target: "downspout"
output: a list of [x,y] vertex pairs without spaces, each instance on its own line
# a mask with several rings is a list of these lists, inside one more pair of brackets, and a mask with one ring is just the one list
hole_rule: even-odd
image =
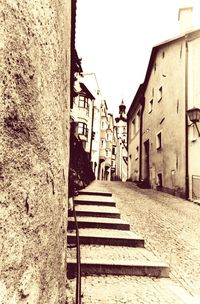
[[129,166],[130,168],[129,163],[130,163],[129,160],[129,122],[130,122],[129,118],[129,114],[127,114],[127,151],[128,159],[127,172],[127,176],[129,180],[130,178],[130,174],[129,173],[130,169]]
[[144,106],[145,102],[143,101],[145,101],[144,96],[142,97],[141,106],[142,106],[140,114],[140,143],[139,158],[139,181],[143,180],[142,179],[142,145],[143,147],[142,143],[143,127],[143,118]]
[[186,38],[185,48],[186,46],[185,63],[185,158],[185,196],[187,200],[189,197],[189,170],[188,151],[188,121],[187,117],[188,101],[188,43]]
[[92,120],[91,131],[91,135],[90,150],[90,160],[91,162],[92,152],[92,146],[93,136],[93,132],[94,118],[94,100],[92,100]]

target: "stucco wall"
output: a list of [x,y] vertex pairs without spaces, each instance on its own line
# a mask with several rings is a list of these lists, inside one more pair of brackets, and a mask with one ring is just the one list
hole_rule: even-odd
[[[199,85],[200,81],[200,63],[199,59],[200,49],[200,38],[196,38],[198,39],[193,40],[188,43],[188,109],[195,107],[200,108],[200,89]],[[191,123],[188,119],[189,129],[189,135],[188,139],[189,143],[188,144],[189,150],[188,155],[189,153],[189,183],[190,181],[189,188],[189,195],[190,199],[194,198],[198,195],[199,199],[200,187],[200,164],[199,160],[200,142],[200,138],[194,125],[191,125]],[[192,175],[198,175],[193,182],[192,180]],[[198,127],[200,130],[200,123],[198,123]]]
[[[140,152],[140,121],[138,120],[137,113],[142,110],[140,105],[136,106],[138,107],[133,108],[132,112],[129,114],[128,123],[128,133],[129,131],[128,138],[128,179],[130,179],[133,181],[139,181],[140,165],[139,166]],[[133,123],[134,119],[137,126],[135,134],[134,132],[134,128]],[[138,153],[136,150],[137,146],[138,148]]]
[[[181,195],[185,193],[185,47],[184,40],[180,40],[176,42],[160,49],[157,55],[155,62],[156,66],[152,71],[145,94],[144,124],[143,127],[143,145],[146,140],[150,139],[150,179],[151,185],[154,189],[158,184],[158,174],[162,174],[163,187],[170,191],[173,191]],[[162,133],[162,148],[159,150],[156,149],[156,134],[161,131]],[[159,89],[162,86],[163,93],[162,98],[159,102]],[[150,113],[149,103],[152,98],[153,100],[153,109]],[[143,179],[145,175],[144,169],[145,157],[145,153],[143,153]]]
[[70,15],[70,1],[66,0],[37,0],[31,1],[23,0],[1,0],[0,4],[1,8],[0,21],[0,72],[1,76],[0,93],[1,97],[0,110],[0,171],[1,235],[1,262],[0,303],[9,304],[16,303],[41,304],[65,303],[66,295],[66,225],[68,165],[68,109],[69,105]]

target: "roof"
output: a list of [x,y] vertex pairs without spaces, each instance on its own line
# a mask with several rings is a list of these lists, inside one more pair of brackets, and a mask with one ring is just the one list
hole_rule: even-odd
[[96,99],[95,98],[88,89],[85,85],[86,84],[84,84],[80,82],[81,92],[82,92],[86,93],[87,97],[91,99],[92,100]]
[[143,84],[140,84],[140,85],[136,93],[132,103],[129,109],[127,115],[127,119],[133,110],[134,108],[134,107],[140,104],[141,102],[141,98],[143,98],[143,94],[144,90],[143,88]]
[[200,29],[194,29],[196,30],[189,31],[160,43],[160,44],[154,46],[152,49],[149,62],[146,73],[145,78],[143,84],[140,85],[138,89],[131,105],[128,111],[127,116],[129,116],[134,107],[139,101],[139,97],[146,89],[151,73],[158,51],[163,47],[169,45],[182,39],[190,41],[198,37],[200,37]]
[[196,29],[198,30],[189,31],[185,33],[171,39],[165,41],[153,47],[152,50],[148,66],[144,81],[143,86],[144,84],[144,90],[145,90],[149,79],[154,62],[158,52],[161,47],[166,46],[178,41],[179,40],[183,39],[188,40],[186,39],[192,40],[196,38],[196,37],[200,37],[200,29]]

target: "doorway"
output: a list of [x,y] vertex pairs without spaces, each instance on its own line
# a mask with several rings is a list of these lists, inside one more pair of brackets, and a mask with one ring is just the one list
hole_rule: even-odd
[[145,151],[144,160],[144,181],[147,187],[148,186],[150,185],[150,179],[149,181],[150,173],[150,163],[149,165],[150,157],[150,147],[149,140],[146,140],[144,143],[144,153]]

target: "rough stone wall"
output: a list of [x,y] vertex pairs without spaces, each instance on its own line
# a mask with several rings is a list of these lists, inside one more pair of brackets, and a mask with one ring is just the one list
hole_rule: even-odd
[[66,295],[66,243],[68,156],[68,147],[70,79],[70,0],[0,0],[0,73],[1,77],[0,88],[0,215],[1,240],[0,245],[1,264],[0,287],[0,303],[9,304],[19,303],[34,304],[65,303]]

